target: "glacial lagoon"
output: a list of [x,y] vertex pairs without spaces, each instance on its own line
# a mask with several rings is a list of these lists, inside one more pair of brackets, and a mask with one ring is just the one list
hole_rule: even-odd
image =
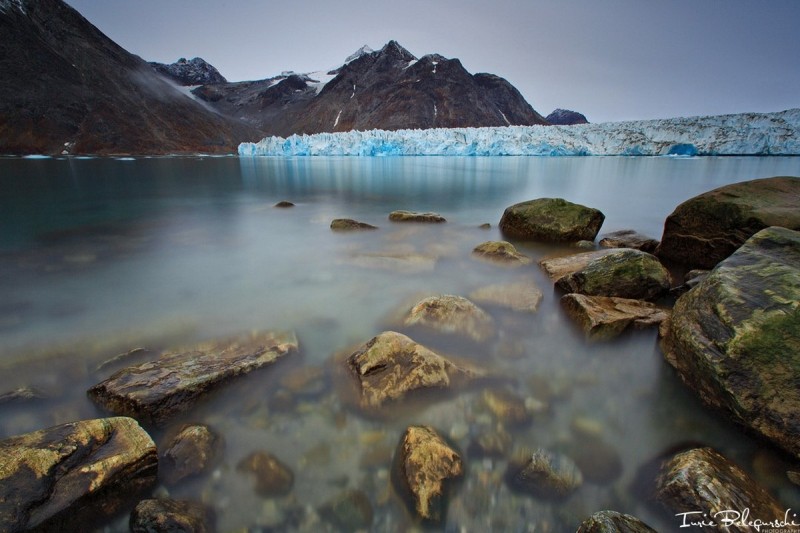
[[[224,438],[224,451],[211,472],[159,490],[176,498],[201,500],[215,507],[219,531],[334,530],[320,509],[347,488],[365,492],[372,507],[374,531],[406,531],[416,523],[391,481],[392,456],[405,427],[414,424],[432,425],[460,451],[467,467],[463,480],[451,488],[444,527],[447,531],[571,531],[596,510],[611,509],[635,515],[662,532],[679,525],[647,504],[634,481],[642,466],[668,448],[690,441],[715,446],[772,491],[788,509],[800,499],[800,489],[786,482],[784,458],[703,407],[662,359],[654,329],[630,333],[610,342],[589,344],[562,312],[554,286],[537,264],[542,258],[581,251],[566,245],[514,242],[534,262],[516,269],[475,260],[470,251],[483,241],[504,239],[496,227],[505,206],[540,197],[558,197],[600,209],[607,216],[599,234],[630,228],[660,239],[665,217],[683,200],[725,184],[778,175],[800,175],[800,157],[455,157],[303,158],[169,157],[163,158],[0,159],[0,394],[26,386],[40,398],[0,404],[0,438],[67,422],[108,415],[87,398],[86,390],[126,364],[139,363],[162,350],[256,330],[291,330],[298,336],[300,351],[273,366],[228,383],[165,428],[146,427],[157,443],[183,422],[205,422]],[[397,329],[397,315],[424,296],[443,294],[468,295],[483,286],[518,281],[533,284],[545,294],[535,313],[480,304],[496,322],[499,333],[483,345],[465,344],[452,336],[406,331],[414,339],[442,353],[461,357],[489,369],[496,380],[387,409],[383,416],[366,416],[347,401],[349,385],[337,369],[342,356],[386,329]],[[511,491],[503,480],[507,457],[484,457],[469,453],[471,442],[503,425],[513,447],[561,450],[599,471],[564,502],[545,501]],[[257,449],[271,452],[295,473],[290,494],[268,499],[256,493],[252,476],[237,469],[237,463]],[[487,406],[484,390],[508,389],[532,407],[530,424],[508,424]],[[438,212],[448,220],[442,224],[390,223],[388,213],[398,209]],[[329,229],[334,218],[353,218],[379,227],[374,231],[339,233]],[[107,525],[108,531],[128,531],[125,515]],[[294,208],[274,208],[278,201],[291,201]]]

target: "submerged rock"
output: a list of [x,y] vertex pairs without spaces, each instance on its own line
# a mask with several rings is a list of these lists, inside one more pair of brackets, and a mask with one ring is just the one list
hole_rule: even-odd
[[649,253],[653,253],[659,244],[658,240],[652,238],[632,230],[622,230],[604,234],[599,242],[600,247],[611,248],[631,248],[640,250]]
[[513,392],[507,389],[488,389],[483,392],[481,398],[482,402],[495,417],[501,422],[508,425],[513,426],[525,425],[531,422],[533,418],[533,412],[527,408],[525,399],[517,395]]
[[369,224],[351,219],[334,219],[330,225],[331,230],[338,231],[368,230],[377,229],[377,227]]
[[488,241],[476,246],[473,250],[473,255],[480,258],[491,262],[515,266],[523,265],[531,263],[531,259],[518,251],[514,245],[505,241]]
[[602,249],[590,252],[586,252],[551,258],[541,260],[539,264],[545,271],[548,276],[551,280],[555,281],[566,275],[576,272],[586,267],[592,261],[616,251],[616,249]]
[[595,513],[581,524],[576,533],[657,533],[656,531],[637,518],[632,516],[614,511],[605,510]]
[[196,502],[167,499],[149,499],[140,501],[133,511],[130,518],[130,528],[133,533],[176,532],[213,533],[216,529],[216,517],[214,511],[210,507]]
[[112,516],[138,495],[156,485],[158,463],[156,447],[149,435],[132,418],[116,417],[69,423],[6,439],[0,442],[0,531],[9,532],[34,530],[49,531],[73,531]]
[[579,435],[566,446],[565,450],[579,468],[584,478],[587,482],[606,485],[614,482],[621,476],[623,469],[622,459],[616,448],[599,436],[593,436]]
[[280,201],[275,204],[274,207],[281,208],[288,208],[293,207],[296,205],[295,204],[289,201]]
[[217,435],[205,424],[185,425],[167,444],[160,463],[160,475],[166,483],[172,485],[187,477],[206,472],[213,464],[221,446],[221,438]]
[[241,460],[236,467],[237,471],[251,473],[255,475],[255,490],[260,496],[267,497],[284,496],[291,491],[294,481],[294,473],[276,457],[267,451],[256,451]]
[[470,456],[485,457],[503,457],[511,450],[512,444],[512,438],[510,434],[501,428],[494,430],[485,430],[474,437],[470,442],[468,452]]
[[399,481],[411,494],[416,514],[425,521],[440,522],[444,516],[446,484],[452,480],[462,477],[464,470],[461,458],[434,429],[428,426],[410,426],[406,430],[401,440],[397,453],[399,459],[397,466]]
[[338,494],[331,500],[326,503],[320,510],[320,514],[327,520],[342,531],[368,530],[371,525],[373,520],[373,510],[369,498],[366,493],[360,490],[348,489]]
[[167,353],[156,360],[120,370],[107,379],[87,390],[89,397],[103,407],[116,414],[132,416],[142,421],[160,424],[176,414],[188,410],[206,393],[228,380],[268,365],[297,350],[297,341],[293,333],[259,333],[228,340],[204,343],[186,351]]
[[605,218],[602,212],[596,209],[569,202],[563,199],[542,198],[516,204],[505,209],[500,222],[499,226],[503,234],[515,238],[543,241],[572,242],[583,240],[594,240]]
[[513,489],[543,499],[558,500],[565,499],[581,486],[583,482],[583,475],[575,463],[565,455],[540,449],[531,452],[521,452],[513,456],[509,461],[506,472],[506,483]]
[[649,300],[657,298],[669,291],[671,283],[669,272],[661,264],[655,256],[633,249],[615,249],[613,252],[590,261],[586,266],[577,271],[559,278],[556,282],[556,286],[568,293],[576,293],[594,296],[612,296],[624,298]]
[[28,401],[39,400],[47,398],[45,394],[33,388],[25,386],[27,387],[22,387],[0,394],[0,406],[12,403],[20,403]]
[[388,217],[390,221],[399,222],[412,222],[435,223],[439,223],[446,222],[446,219],[439,214],[430,212],[421,213],[403,210],[398,210],[390,213]]
[[469,300],[460,296],[448,295],[442,295],[426,298],[414,305],[405,318],[403,324],[408,327],[415,326],[422,326],[433,329],[442,333],[450,333],[464,335],[477,342],[483,342],[494,336],[496,332],[494,321],[490,315]]
[[769,226],[778,226],[800,231],[800,177],[775,177],[737,183],[718,188],[690,199],[680,205],[667,217],[661,242],[655,253],[659,257],[685,265],[691,268],[711,268],[730,255],[755,233]]
[[754,235],[737,251],[718,265],[700,284],[677,300],[661,343],[665,358],[677,371],[683,381],[707,403],[724,411],[736,421],[800,458],[800,390],[797,386],[800,372],[800,233],[782,228],[768,228]]
[[486,305],[493,305],[506,308],[520,312],[536,312],[543,296],[541,290],[532,282],[521,281],[517,282],[502,284],[493,284],[476,289],[469,294],[469,298],[479,303]]
[[399,333],[388,331],[380,334],[363,345],[347,358],[347,366],[350,372],[357,380],[360,394],[360,407],[367,409],[381,408],[386,403],[404,398],[413,391],[428,389],[445,389],[463,384],[485,374],[482,370],[472,367],[459,366]]
[[346,262],[360,267],[376,269],[389,270],[405,274],[410,274],[433,271],[436,266],[437,257],[433,255],[414,252],[408,252],[381,251],[377,252],[372,252],[358,253],[347,259]]
[[561,299],[561,304],[567,313],[580,327],[588,338],[594,340],[607,340],[617,336],[630,327],[639,329],[657,325],[667,319],[668,311],[662,309],[649,302],[623,298],[600,296],[589,296],[578,294],[566,294]]
[[[710,447],[693,449],[679,454],[662,464],[661,471],[657,481],[656,498],[672,513],[678,514],[701,510],[711,516],[720,511],[742,512],[748,508],[750,518],[766,522],[783,519],[785,510],[764,488],[760,486],[736,465]],[[731,524],[726,526],[726,531],[746,533],[754,530],[747,524]]]

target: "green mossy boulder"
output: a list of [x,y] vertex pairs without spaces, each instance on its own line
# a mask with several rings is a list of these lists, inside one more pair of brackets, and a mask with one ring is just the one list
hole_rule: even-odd
[[499,226],[503,234],[512,238],[541,241],[558,242],[575,242],[583,240],[594,240],[605,218],[601,211],[578,204],[572,203],[560,198],[542,198],[516,204],[505,209],[500,222]]

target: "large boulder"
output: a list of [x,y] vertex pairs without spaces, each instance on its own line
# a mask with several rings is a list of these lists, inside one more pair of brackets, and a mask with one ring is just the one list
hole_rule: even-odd
[[506,208],[501,218],[499,226],[504,235],[514,238],[540,241],[561,242],[575,242],[583,240],[594,240],[605,218],[602,212],[596,209],[577,204],[558,198],[542,198],[516,204]]
[[582,523],[576,533],[656,533],[656,531],[637,518],[630,515],[608,510],[596,512]]
[[483,342],[496,335],[496,329],[493,318],[482,309],[464,297],[452,295],[440,295],[426,298],[414,305],[407,314],[403,322],[405,327],[422,326],[443,333],[463,335],[477,342]]
[[347,368],[358,384],[360,406],[365,409],[377,409],[387,403],[402,399],[414,391],[429,389],[445,389],[465,383],[484,374],[480,369],[455,364],[402,334],[386,330],[360,347],[347,358]]
[[649,300],[658,298],[670,290],[671,282],[670,274],[655,256],[635,249],[618,249],[613,252],[592,260],[582,269],[557,279],[556,286],[568,293],[576,293],[594,296],[611,296],[623,298]]
[[755,529],[742,521],[744,513],[749,513],[749,520],[759,520],[763,523],[784,519],[785,509],[762,487],[735,464],[711,448],[694,449],[680,453],[663,463],[657,482],[655,497],[676,517],[678,527],[689,527],[684,525],[703,517],[699,511],[725,531],[748,533]]
[[442,437],[430,426],[409,426],[402,437],[397,451],[396,474],[400,485],[410,493],[415,513],[425,521],[437,523],[444,518],[446,484],[463,476],[464,468],[460,455],[444,441]]
[[27,531],[68,531],[89,530],[88,525],[109,517],[120,510],[133,498],[156,485],[158,462],[156,447],[149,435],[132,418],[116,417],[75,422],[37,431],[0,441],[0,531],[8,532]]
[[661,243],[655,253],[661,258],[683,264],[690,268],[711,268],[734,252],[752,235],[768,226],[778,226],[800,231],[800,177],[775,177],[743,182],[721,187],[692,198],[681,204],[666,219]]
[[88,394],[92,400],[115,414],[131,416],[143,422],[161,424],[176,414],[187,410],[205,394],[214,388],[229,380],[268,365],[297,350],[297,340],[293,333],[256,333],[228,340],[204,343],[184,351],[166,353],[157,360],[122,369],[107,379],[89,389]]
[[569,316],[576,322],[587,337],[592,340],[607,340],[617,336],[627,329],[640,329],[661,324],[668,316],[668,312],[649,302],[623,298],[599,296],[590,296],[579,294],[566,294],[561,299],[561,304]]
[[725,411],[735,420],[796,456],[800,455],[800,350],[800,232],[774,227],[758,232],[730,257],[724,260],[698,285],[677,300],[661,343],[666,360],[677,370],[682,380],[707,403]]

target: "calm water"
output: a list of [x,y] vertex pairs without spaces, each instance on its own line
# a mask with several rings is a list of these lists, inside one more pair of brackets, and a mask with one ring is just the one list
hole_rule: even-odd
[[[392,451],[407,424],[432,424],[464,452],[468,473],[451,494],[447,530],[573,531],[593,511],[610,508],[633,514],[666,531],[676,525],[654,513],[629,488],[640,466],[673,444],[693,440],[713,445],[740,463],[791,507],[800,495],[780,479],[781,460],[700,406],[684,389],[659,354],[654,330],[630,335],[608,344],[585,344],[562,314],[555,291],[537,265],[510,270],[474,260],[469,252],[482,241],[502,239],[496,227],[505,206],[537,197],[560,197],[601,209],[607,215],[601,233],[630,227],[659,238],[665,217],[683,200],[727,183],[777,175],[800,175],[800,158],[319,158],[277,159],[187,158],[28,160],[5,158],[0,163],[0,391],[32,386],[48,397],[42,401],[0,407],[0,438],[74,420],[104,415],[85,397],[85,389],[108,376],[115,366],[97,367],[109,358],[137,347],[159,349],[256,329],[292,329],[298,334],[301,353],[271,369],[250,376],[214,394],[183,420],[206,422],[225,437],[225,455],[213,473],[169,489],[171,496],[204,500],[216,506],[220,531],[274,527],[314,531],[328,527],[313,511],[347,487],[365,490],[373,504],[375,531],[404,531],[413,523],[389,480]],[[501,334],[487,346],[465,351],[446,337],[417,338],[438,351],[467,357],[492,370],[520,397],[542,401],[549,407],[528,426],[509,429],[515,448],[542,447],[581,453],[600,463],[609,450],[583,446],[579,426],[593,426],[623,462],[621,476],[586,484],[566,502],[553,504],[510,492],[502,480],[506,460],[467,457],[470,440],[498,423],[482,402],[480,388],[469,389],[414,410],[395,409],[383,420],[365,418],[344,405],[336,377],[300,393],[286,395],[285,375],[303,368],[321,368],[335,375],[333,357],[392,327],[396,312],[428,294],[466,294],[488,284],[525,279],[545,292],[538,312],[529,315],[485,306],[497,321]],[[257,449],[269,450],[295,471],[295,487],[288,497],[267,500],[255,494],[251,477],[235,470],[240,459]],[[394,209],[437,211],[449,220],[443,225],[403,225],[388,223],[387,214]],[[379,231],[340,235],[328,229],[332,218],[349,217],[379,226]],[[522,251],[537,260],[569,248],[518,242]],[[282,199],[297,204],[289,210],[271,207]],[[124,519],[109,527],[125,531]],[[157,443],[164,433],[152,430]]]

